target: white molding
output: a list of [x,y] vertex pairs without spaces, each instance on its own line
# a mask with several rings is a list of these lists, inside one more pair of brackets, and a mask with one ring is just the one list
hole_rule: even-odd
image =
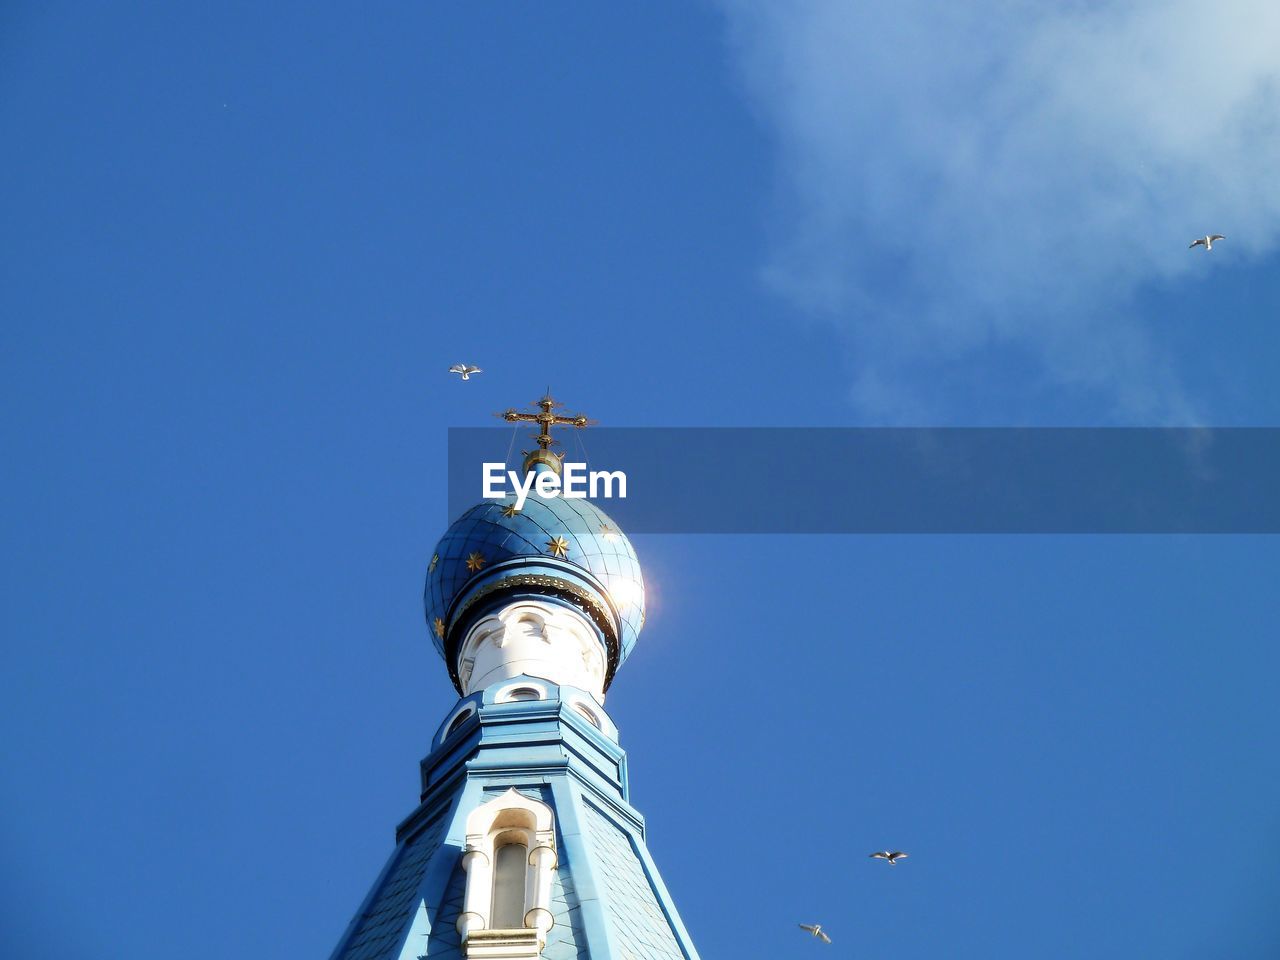
[[596,704],[588,704],[584,699],[574,698],[569,701],[571,708],[594,728],[603,732],[604,727],[600,707]]
[[478,930],[471,932],[464,944],[463,950],[466,960],[535,960],[540,957],[544,943],[537,929],[525,928],[523,929],[508,929]]
[[549,700],[549,690],[539,682],[523,679],[518,682],[509,684],[496,691],[493,696],[493,703],[519,702],[513,695],[518,691],[529,690],[537,693],[536,700]]
[[581,611],[548,601],[522,599],[508,604],[476,622],[466,633],[458,653],[458,675],[465,696],[519,675],[539,677],[552,682],[584,689],[602,704],[607,657],[594,625]]

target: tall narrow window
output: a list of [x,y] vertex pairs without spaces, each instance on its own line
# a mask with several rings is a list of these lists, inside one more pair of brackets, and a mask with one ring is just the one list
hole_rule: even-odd
[[494,873],[493,916],[491,926],[495,928],[511,929],[524,927],[525,905],[526,870],[528,854],[526,845],[518,843],[507,843],[496,850]]
[[[545,802],[523,796],[513,788],[474,809],[467,817],[462,866],[466,874],[463,908],[458,917],[457,929],[465,945],[484,930],[506,930],[509,942],[542,948],[555,921],[552,911],[552,895],[557,865],[554,810]],[[485,953],[497,940],[480,936],[472,956],[538,956],[513,947],[514,952]]]

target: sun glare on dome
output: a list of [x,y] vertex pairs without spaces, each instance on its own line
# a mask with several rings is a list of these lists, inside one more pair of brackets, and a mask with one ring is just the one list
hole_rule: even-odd
[[614,576],[609,578],[608,585],[609,594],[617,607],[638,606],[642,605],[644,600],[644,589],[641,583],[629,577]]

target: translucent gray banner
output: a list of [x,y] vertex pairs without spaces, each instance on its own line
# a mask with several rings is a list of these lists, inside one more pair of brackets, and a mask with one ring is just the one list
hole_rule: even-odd
[[[627,496],[592,499],[628,533],[1280,533],[1280,428],[1151,429],[1147,428],[595,428],[562,431],[564,459],[596,471],[623,471]],[[448,469],[450,520],[483,498],[483,464],[505,462],[518,475],[522,452],[535,446],[523,428],[450,428]]]

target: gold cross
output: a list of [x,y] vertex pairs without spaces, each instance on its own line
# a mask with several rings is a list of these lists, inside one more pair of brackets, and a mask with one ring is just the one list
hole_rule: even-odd
[[595,423],[583,415],[563,416],[552,413],[555,409],[564,406],[552,397],[548,390],[547,394],[533,405],[540,408],[538,413],[522,413],[510,408],[498,416],[511,423],[526,422],[537,423],[541,431],[534,435],[539,447],[544,450],[548,450],[550,446],[560,442],[552,438],[550,431],[552,426],[570,426],[580,429]]

